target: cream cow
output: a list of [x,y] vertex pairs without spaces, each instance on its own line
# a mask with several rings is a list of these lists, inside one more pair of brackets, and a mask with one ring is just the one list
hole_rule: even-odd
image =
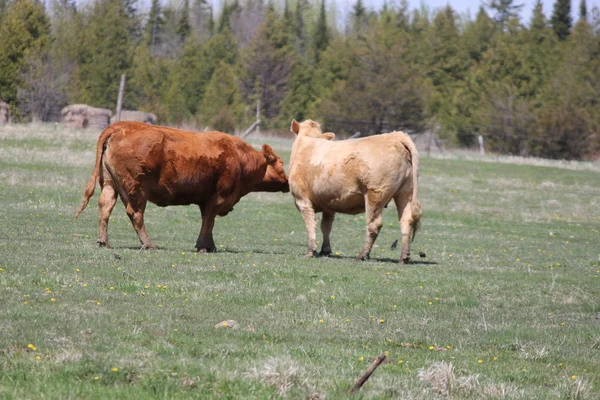
[[357,260],[367,259],[383,224],[382,211],[393,198],[397,207],[402,236],[400,263],[408,263],[410,259],[410,243],[418,228],[421,215],[421,208],[417,197],[418,153],[413,141],[405,133],[397,132],[341,141],[330,141],[336,136],[332,133],[322,133],[320,126],[317,122],[309,120],[299,123],[293,119],[291,129],[296,135],[291,154],[289,180],[290,190],[294,197],[296,206],[301,213],[308,233],[308,257],[316,256],[316,213],[322,212],[321,230],[324,237],[320,255],[331,255],[330,235],[335,213],[354,214],[366,212],[367,229],[365,242]]

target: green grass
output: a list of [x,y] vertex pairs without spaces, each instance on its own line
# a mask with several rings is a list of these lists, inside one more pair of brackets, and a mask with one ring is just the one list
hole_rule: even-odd
[[[91,173],[98,131],[75,131],[53,126],[0,127],[0,399],[193,398],[348,398],[347,391],[374,358],[386,350],[389,362],[378,368],[355,398],[457,398],[592,399],[600,397],[600,188],[599,169],[594,164],[505,162],[499,159],[457,155],[421,156],[420,196],[424,212],[422,227],[413,244],[414,264],[398,266],[399,250],[389,250],[400,231],[393,206],[385,210],[384,225],[369,262],[353,262],[362,244],[365,229],[364,216],[337,215],[332,235],[333,258],[305,259],[306,237],[304,225],[290,194],[249,194],[229,216],[217,220],[214,236],[220,252],[200,255],[192,251],[201,223],[197,207],[147,207],[147,232],[160,249],[143,252],[121,204],[116,206],[108,228],[113,250],[96,247],[98,190],[84,214],[74,222],[73,215]],[[291,142],[269,137],[253,144],[268,142],[287,160]],[[235,319],[239,328],[214,328],[220,321]]]

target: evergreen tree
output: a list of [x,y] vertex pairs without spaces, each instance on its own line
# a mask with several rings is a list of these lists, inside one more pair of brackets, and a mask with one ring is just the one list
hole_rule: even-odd
[[313,40],[314,44],[314,50],[315,54],[314,58],[316,63],[318,63],[320,55],[328,46],[329,42],[329,34],[327,24],[327,17],[326,13],[325,0],[322,0],[321,3]]
[[148,17],[145,27],[144,32],[144,39],[147,45],[153,48],[157,45],[160,37],[160,33],[165,22],[164,20],[160,3],[160,0],[152,0],[151,8]]
[[422,129],[425,120],[423,104],[423,84],[419,68],[410,62],[406,34],[394,24],[377,21],[365,33],[362,39],[353,42],[346,56],[342,54],[344,65],[347,69],[345,79],[338,79],[333,88],[319,104],[326,128],[342,135],[351,135],[359,132],[363,135],[370,135],[395,130],[413,131]]
[[554,8],[553,13],[551,19],[551,23],[555,33],[559,40],[565,40],[569,36],[572,25],[571,8],[571,0],[557,0],[554,4]]
[[306,37],[306,31],[304,19],[305,11],[308,6],[307,0],[296,0],[295,23],[295,32],[297,52],[300,54],[305,54],[307,38]]
[[586,0],[580,0],[579,15],[581,20],[582,19],[587,19],[587,9]]
[[50,59],[52,60],[54,69],[59,76],[57,78],[58,82],[65,82],[65,86],[63,89],[69,102],[74,101],[77,96],[81,91],[80,84],[76,76],[76,71],[78,67],[78,57],[79,53],[78,42],[73,39],[80,37],[83,31],[83,16],[77,9],[76,4],[74,0],[54,0],[51,4],[51,22],[53,39]]
[[255,100],[260,100],[262,114],[265,118],[267,125],[273,120],[279,116],[282,101],[287,95],[290,77],[296,55],[293,43],[293,38],[290,31],[284,26],[285,22],[284,18],[279,18],[275,12],[270,10],[267,15],[257,34],[247,47],[242,50],[241,59],[240,84],[242,95],[247,104],[254,104]]
[[367,10],[364,6],[362,0],[356,0],[356,3],[353,5],[351,13],[351,31],[356,37],[361,36],[366,27],[368,16]]
[[36,1],[28,0],[17,0],[9,3],[4,13],[0,26],[0,73],[0,99],[15,107],[17,98],[17,88],[24,83],[20,74],[26,63],[26,57],[33,55],[40,55],[49,48],[51,43],[50,30],[50,23],[42,4]]
[[461,39],[461,41],[465,47],[471,59],[475,62],[479,62],[484,54],[492,43],[494,36],[496,32],[493,20],[488,15],[483,6],[480,7],[474,22],[469,22],[466,27]]
[[191,30],[190,21],[190,7],[189,0],[182,0],[182,4],[179,13],[179,19],[177,24],[176,33],[180,36],[182,41],[185,41],[190,34]]
[[[137,21],[131,18],[126,8],[126,2],[121,0],[101,0],[94,3],[87,18],[87,23],[80,37],[78,67],[76,73],[81,86],[81,92],[77,96],[76,101],[97,107],[114,108],[117,100],[121,75],[127,71],[131,64],[132,38],[131,34]],[[124,107],[128,107],[128,103],[124,103]]]
[[600,93],[600,56],[600,44],[594,34],[592,28],[585,19],[580,19],[575,26],[571,35],[567,38],[560,64],[547,84],[542,97],[542,104],[537,114],[536,124],[537,130],[536,155],[544,157],[567,159],[584,159],[597,153],[600,149],[600,139],[597,134],[600,128],[600,115],[597,111],[598,107],[598,93]]
[[524,4],[514,4],[514,0],[491,0],[487,3],[487,7],[495,12],[495,20],[503,27],[505,27],[510,18],[517,18],[520,11]]
[[194,0],[192,4],[190,12],[191,20],[191,24],[194,32],[203,40],[207,40],[214,34],[214,26],[212,5],[207,2],[207,0]]
[[215,70],[208,85],[204,96],[198,111],[202,124],[208,124],[211,128],[219,131],[233,133],[242,122],[244,106],[234,72],[233,67],[229,64],[222,61]]

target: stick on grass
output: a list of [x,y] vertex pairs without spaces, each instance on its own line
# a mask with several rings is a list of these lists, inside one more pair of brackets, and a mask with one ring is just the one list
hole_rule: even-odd
[[349,391],[350,394],[360,389],[363,385],[369,378],[378,366],[385,360],[386,356],[383,352],[358,379]]

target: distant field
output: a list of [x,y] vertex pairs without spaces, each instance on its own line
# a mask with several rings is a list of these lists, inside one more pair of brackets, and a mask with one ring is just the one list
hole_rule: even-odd
[[[0,399],[246,398],[345,399],[352,384],[378,355],[386,351],[388,361],[377,369],[355,398],[460,399],[596,399],[600,397],[600,173],[599,165],[475,156],[467,153],[444,153],[429,157],[422,151],[419,195],[424,209],[422,227],[413,244],[413,264],[397,265],[399,251],[389,247],[400,234],[393,203],[384,213],[384,227],[368,262],[354,262],[364,237],[364,215],[337,217],[332,234],[333,258],[305,259],[306,236],[303,222],[289,194],[249,194],[229,216],[217,219],[215,231],[217,254],[197,254],[192,250],[201,225],[198,207],[147,208],[147,231],[159,250],[143,251],[120,202],[116,206],[108,229],[113,249],[97,248],[97,191],[83,215],[76,221],[72,218],[93,167],[98,132],[69,130],[59,125],[0,127]],[[288,161],[291,141],[266,138],[251,143],[268,142]],[[236,320],[238,328],[214,328],[223,320]]]

